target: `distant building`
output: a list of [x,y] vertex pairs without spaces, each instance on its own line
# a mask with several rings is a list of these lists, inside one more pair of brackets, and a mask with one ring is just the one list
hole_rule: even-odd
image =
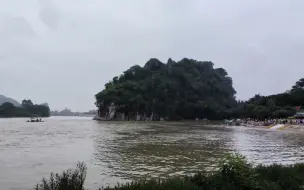
[[295,117],[298,118],[304,118],[304,109],[301,109],[301,106],[297,106],[296,109],[297,112],[296,113]]
[[296,117],[299,118],[304,118],[304,109],[299,110],[296,114]]
[[50,112],[51,116],[73,116],[88,117],[92,117],[96,115],[96,110],[91,110],[87,112],[74,112],[67,108],[65,108],[65,109],[61,111],[56,111],[58,110],[52,111]]

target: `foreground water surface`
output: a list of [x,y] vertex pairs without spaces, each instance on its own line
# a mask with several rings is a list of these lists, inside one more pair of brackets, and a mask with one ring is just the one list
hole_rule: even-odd
[[4,190],[18,190],[31,189],[44,176],[48,176],[50,172],[59,172],[65,169],[75,167],[77,161],[84,161],[88,167],[88,174],[85,188],[95,189],[104,185],[110,185],[134,179],[139,179],[145,177],[162,177],[189,174],[202,169],[209,169],[213,167],[216,159],[231,151],[238,152],[246,156],[251,161],[264,164],[279,163],[287,163],[304,162],[304,135],[300,133],[238,127],[208,126],[203,126],[197,123],[169,123],[157,122],[153,123],[137,122],[102,122],[94,121],[89,118],[62,117],[47,118],[45,123],[25,123],[26,119],[0,119],[0,187]]

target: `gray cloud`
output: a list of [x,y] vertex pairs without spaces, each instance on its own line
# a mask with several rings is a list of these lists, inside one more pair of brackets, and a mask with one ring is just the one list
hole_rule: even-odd
[[214,62],[216,67],[224,67],[232,78],[240,99],[246,99],[258,92],[265,95],[283,91],[292,86],[295,81],[303,76],[304,29],[302,22],[304,1],[300,0],[287,1],[283,0],[234,0],[228,1],[194,0],[190,1],[176,0],[134,0],[130,1],[106,0],[64,0],[30,0],[26,1],[12,0],[1,0],[0,5],[0,41],[0,79],[1,93],[18,99],[31,98],[39,103],[48,101],[52,109],[61,109],[66,106],[76,110],[85,110],[93,108],[94,94],[103,89],[104,83],[134,64],[143,65],[150,57],[156,57],[165,62],[169,57],[176,60],[186,57],[202,60],[210,60]]
[[58,24],[59,20],[59,14],[57,10],[51,7],[43,7],[41,11],[40,12],[40,16],[42,21],[51,28],[56,28]]
[[28,21],[25,18],[21,17],[2,17],[0,22],[1,22],[0,26],[1,26],[0,30],[0,34],[2,38],[21,37],[21,38],[26,37],[32,37],[36,34],[35,33]]
[[48,0],[40,0],[39,2],[41,6],[41,9],[39,13],[39,16],[42,22],[52,29],[55,29],[59,23],[60,21],[60,17],[61,17],[59,9],[54,5],[52,1]]

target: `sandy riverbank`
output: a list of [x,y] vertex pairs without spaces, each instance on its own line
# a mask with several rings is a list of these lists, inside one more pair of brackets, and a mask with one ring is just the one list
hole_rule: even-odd
[[298,125],[282,124],[276,124],[278,125],[262,126],[252,126],[240,125],[243,127],[257,128],[261,129],[265,129],[273,131],[297,131],[304,132],[304,125]]
[[293,125],[287,124],[283,124],[277,128],[273,128],[276,126],[273,126],[267,127],[271,130],[286,130],[299,131],[303,131],[304,133],[304,125]]

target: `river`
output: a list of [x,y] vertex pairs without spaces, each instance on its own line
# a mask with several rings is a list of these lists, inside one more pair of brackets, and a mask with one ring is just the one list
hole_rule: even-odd
[[251,161],[257,164],[261,163],[266,164],[277,163],[290,164],[304,161],[304,135],[300,133],[281,131],[272,131],[264,129],[256,129],[240,127],[203,126],[196,123],[171,123],[157,122],[153,123],[139,122],[102,122],[94,121],[89,118],[65,117],[50,117],[43,123],[25,123],[26,119],[0,119],[0,185],[2,190],[17,190],[32,189],[37,182],[43,177],[47,177],[50,172],[59,172],[65,169],[74,168],[78,161],[84,161],[88,167],[88,173],[85,188],[95,189],[104,185],[110,185],[134,179],[139,179],[145,177],[164,177],[168,176],[190,174],[198,170],[209,169],[213,167],[217,159],[228,152],[238,152],[246,156]]

